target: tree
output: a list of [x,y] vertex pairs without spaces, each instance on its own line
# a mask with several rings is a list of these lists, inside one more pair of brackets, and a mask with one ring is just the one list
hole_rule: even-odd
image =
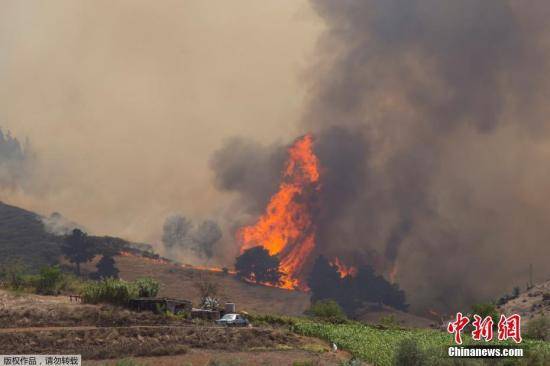
[[258,246],[244,251],[236,260],[235,267],[238,277],[256,282],[265,283],[276,285],[280,283],[281,279],[281,273],[279,270],[279,258],[276,256],[271,256],[265,248]]
[[109,255],[104,254],[96,266],[97,270],[97,276],[100,278],[107,278],[109,277],[114,278],[118,278],[119,271],[115,265],[115,261],[113,257]]
[[337,300],[342,296],[339,294],[341,287],[341,279],[337,267],[330,264],[328,260],[321,254],[316,260],[307,280],[312,295],[311,298],[311,302],[314,303],[320,300],[330,299]]
[[70,235],[66,236],[64,243],[61,249],[65,257],[72,263],[76,264],[77,274],[80,275],[80,264],[91,261],[97,253],[97,249],[88,238],[87,234],[78,229],[74,229]]
[[199,281],[195,282],[194,287],[199,293],[201,299],[200,308],[214,310],[219,307],[219,302],[218,297],[220,290],[219,284],[213,281],[213,278],[209,276],[201,276]]
[[193,226],[190,220],[181,215],[173,215],[166,218],[163,226],[163,230],[162,241],[165,247],[170,249],[176,247],[184,247],[188,244],[189,240],[188,235]]
[[327,320],[334,322],[342,322],[346,320],[346,316],[339,304],[335,301],[331,299],[326,299],[324,300],[320,300],[312,303],[309,309],[305,311],[305,314],[315,317]]
[[353,278],[348,278],[344,279],[343,291],[345,294],[341,304],[344,309],[349,313],[353,313],[358,309],[366,302],[373,302],[386,305],[401,310],[406,311],[408,307],[405,297],[404,291],[400,289],[397,284],[393,284],[386,280],[383,276],[377,275],[372,267],[368,265],[359,267],[357,275]]
[[208,258],[208,259],[212,258],[214,245],[220,240],[222,236],[222,232],[220,228],[216,222],[211,220],[206,220],[200,224],[194,237],[195,244],[194,249],[198,254],[199,256]]
[[214,282],[210,276],[201,276],[199,280],[193,284],[195,288],[199,293],[201,299],[208,297],[217,297],[220,289],[218,283]]
[[311,291],[311,302],[314,303],[320,300],[333,299],[340,305],[349,316],[354,316],[357,310],[364,306],[365,303],[372,302],[383,304],[402,310],[406,310],[408,306],[405,301],[405,294],[396,284],[392,284],[383,277],[375,273],[372,267],[367,265],[359,267],[356,277],[348,276],[341,279],[337,267],[333,265],[323,256],[319,256],[316,261],[308,278],[308,285]]

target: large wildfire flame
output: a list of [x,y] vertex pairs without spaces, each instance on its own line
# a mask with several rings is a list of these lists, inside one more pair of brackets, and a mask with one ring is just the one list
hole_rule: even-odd
[[254,225],[241,228],[236,235],[241,244],[241,251],[260,245],[267,249],[271,255],[280,255],[280,270],[283,274],[281,287],[289,289],[307,289],[306,285],[300,280],[305,262],[315,246],[315,233],[312,212],[313,204],[316,200],[311,196],[320,191],[319,177],[319,161],[313,151],[313,139],[311,135],[305,135],[294,143],[288,150],[289,156],[283,174],[283,179],[276,194],[272,197],[264,213]]

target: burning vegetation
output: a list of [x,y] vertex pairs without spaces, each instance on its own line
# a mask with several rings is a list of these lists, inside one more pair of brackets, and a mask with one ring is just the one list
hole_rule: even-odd
[[265,212],[254,225],[244,227],[238,231],[237,238],[241,245],[241,252],[256,246],[261,246],[268,250],[270,255],[278,255],[280,259],[279,269],[281,273],[281,287],[289,289],[299,288],[303,290],[307,288],[303,280],[304,267],[315,246],[315,226],[314,213],[316,209],[317,196],[321,189],[320,181],[319,161],[313,151],[313,136],[305,135],[294,143],[288,150],[288,159],[284,170],[283,179],[276,194],[272,196]]
[[[313,149],[314,141],[313,136],[308,134],[298,139],[288,149],[288,156],[283,173],[283,178],[278,190],[271,198],[264,213],[254,225],[242,227],[237,234],[237,238],[241,245],[241,253],[258,246],[263,247],[272,256],[278,256],[279,260],[278,265],[279,281],[269,281],[270,284],[276,284],[282,288],[308,290],[309,288],[306,282],[307,268],[316,247],[316,215],[319,210],[319,196],[322,192],[321,173],[320,162]],[[357,268],[346,264],[336,256],[331,263],[337,270],[341,278],[357,275]],[[260,282],[252,272],[246,279],[250,281]]]

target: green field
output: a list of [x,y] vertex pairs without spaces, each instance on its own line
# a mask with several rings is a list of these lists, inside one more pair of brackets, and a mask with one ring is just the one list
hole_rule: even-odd
[[[416,340],[419,348],[426,358],[424,365],[539,365],[550,365],[550,342],[525,340],[520,344],[525,350],[526,356],[520,359],[501,359],[484,361],[480,359],[475,360],[469,359],[451,359],[446,356],[448,346],[453,345],[451,335],[442,331],[426,329],[411,330],[391,329],[381,329],[357,323],[339,324],[334,324],[319,322],[315,322],[305,319],[294,319],[292,327],[293,331],[306,336],[318,337],[337,344],[339,348],[346,350],[359,359],[381,366],[393,365],[396,351],[403,340],[412,338]],[[475,342],[463,335],[464,344],[488,344],[485,342]],[[495,345],[511,345],[514,343],[504,342],[489,342]]]

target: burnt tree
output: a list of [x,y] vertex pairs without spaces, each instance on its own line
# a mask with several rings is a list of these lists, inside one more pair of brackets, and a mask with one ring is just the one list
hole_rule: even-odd
[[244,251],[243,254],[236,258],[235,269],[239,278],[256,282],[266,283],[276,285],[280,284],[281,280],[281,273],[279,270],[279,258],[276,256],[271,256],[265,248],[258,246]]

